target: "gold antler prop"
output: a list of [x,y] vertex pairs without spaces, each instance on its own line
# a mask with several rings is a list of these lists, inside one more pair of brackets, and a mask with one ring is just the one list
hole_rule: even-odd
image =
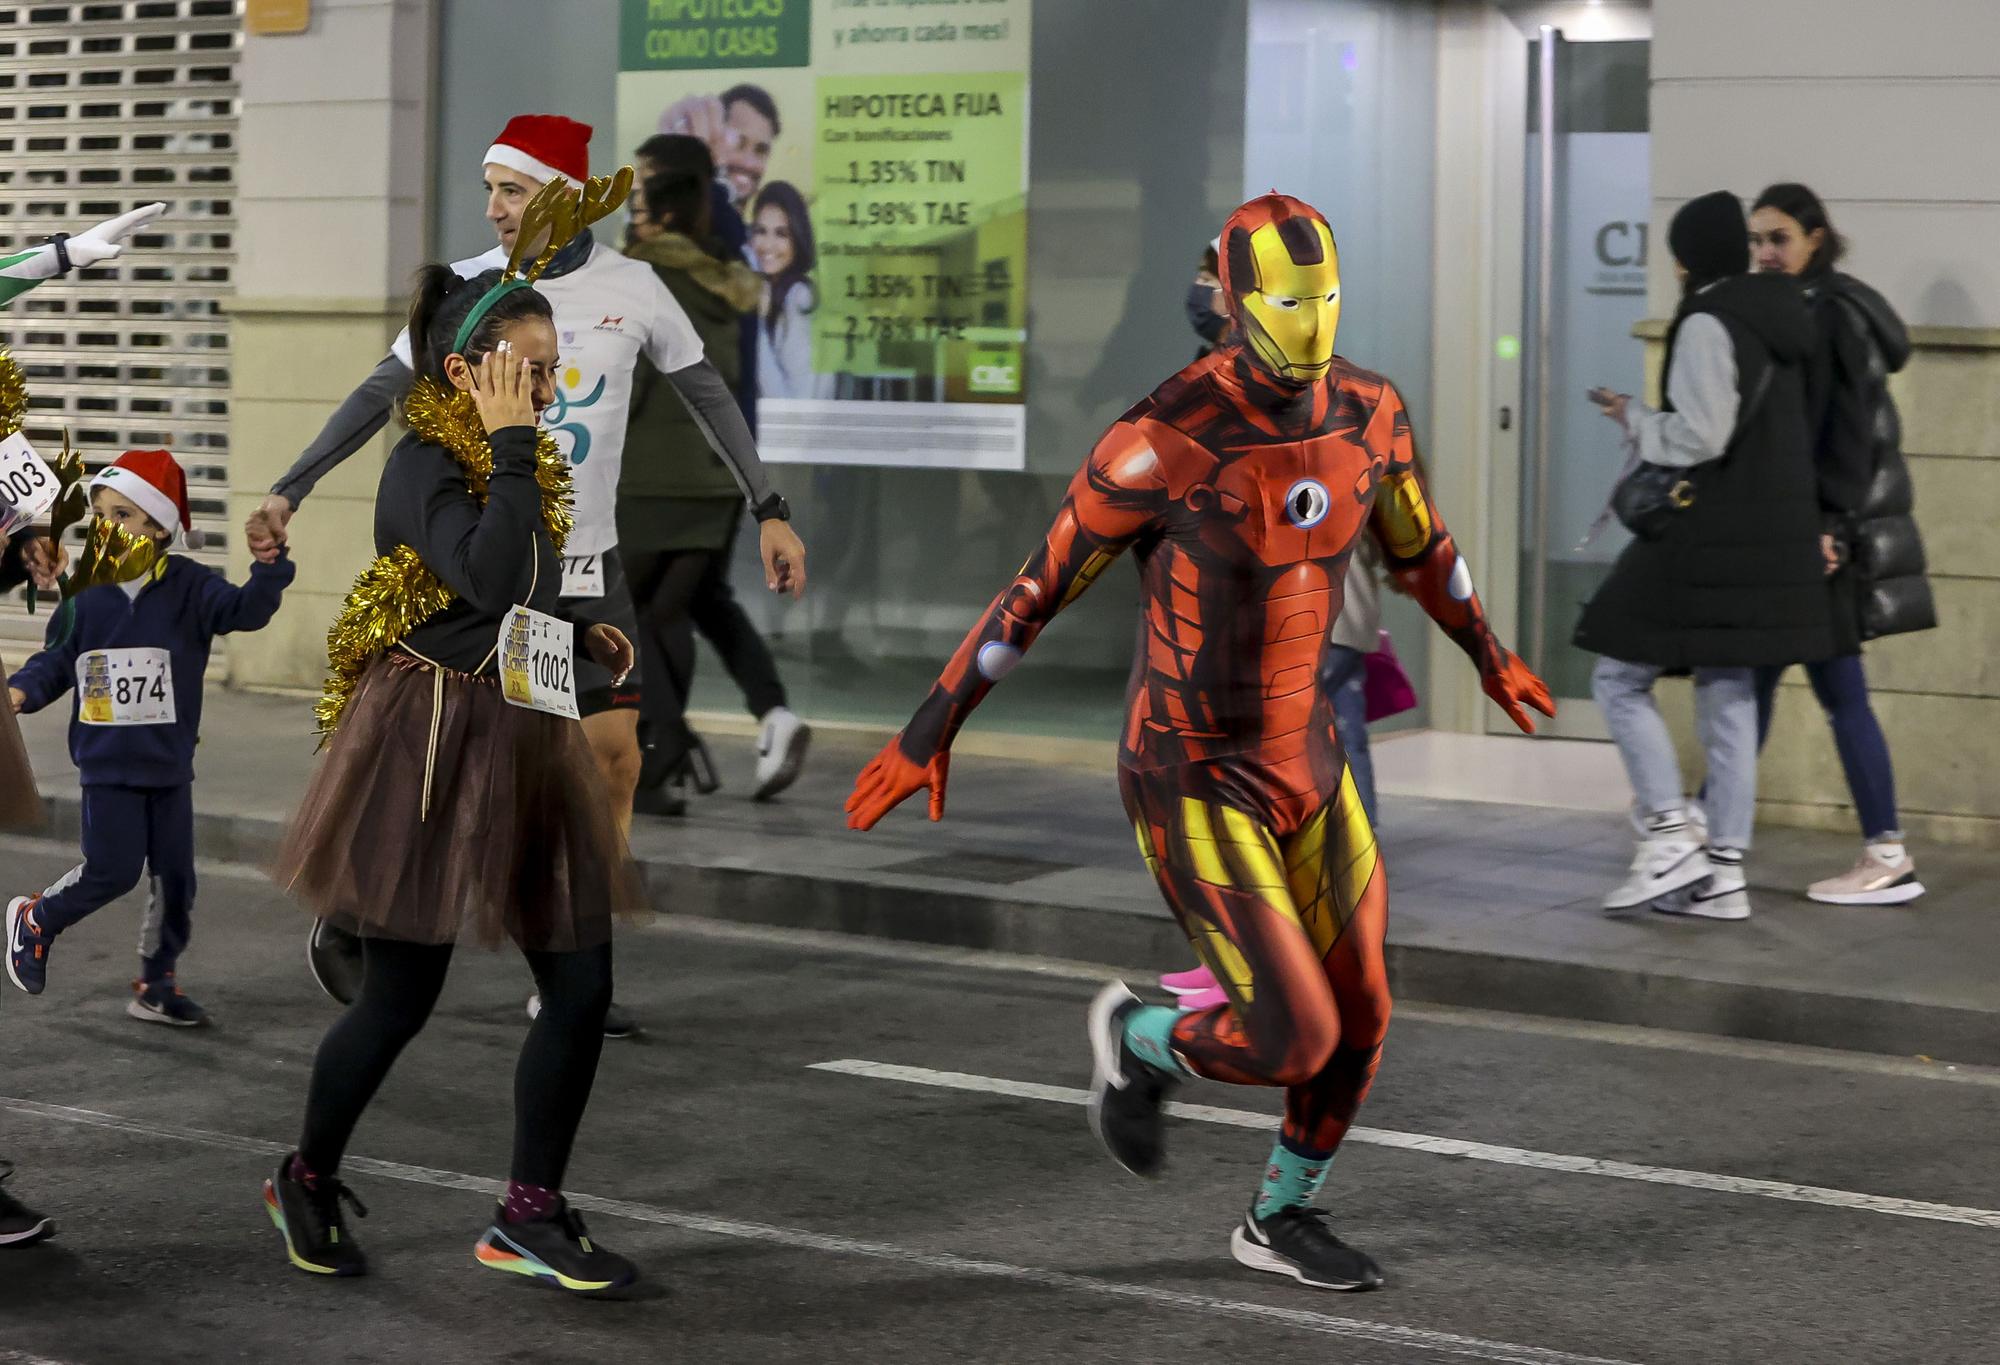
[[[630,193],[634,170],[628,165],[609,177],[592,177],[579,189],[560,177],[545,183],[524,208],[513,248],[499,282],[474,304],[455,336],[453,351],[461,355],[489,310],[501,298],[540,279],[557,254],[595,222],[618,210]],[[534,253],[524,269],[521,262],[530,252]]]
[[159,559],[159,545],[150,538],[132,533],[100,517],[93,522],[75,566],[62,582],[61,595],[66,601],[90,587],[135,581],[152,571]]

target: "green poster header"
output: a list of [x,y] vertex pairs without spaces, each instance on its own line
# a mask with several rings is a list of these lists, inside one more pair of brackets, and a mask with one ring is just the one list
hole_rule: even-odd
[[811,0],[621,0],[620,70],[632,71],[807,66],[811,59]]

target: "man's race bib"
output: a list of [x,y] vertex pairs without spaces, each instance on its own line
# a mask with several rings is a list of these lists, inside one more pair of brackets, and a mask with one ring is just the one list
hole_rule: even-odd
[[602,598],[605,594],[602,554],[564,557],[560,595],[564,598]]
[[523,606],[515,606],[503,619],[499,635],[498,656],[505,700],[513,705],[573,719],[579,718],[576,690],[573,624]]
[[120,727],[176,723],[176,713],[171,661],[168,650],[156,648],[124,648],[83,652],[78,661],[79,720],[88,725]]
[[43,462],[25,436],[18,432],[0,442],[0,537],[10,536],[22,529],[46,518],[60,491],[57,477],[47,464]]

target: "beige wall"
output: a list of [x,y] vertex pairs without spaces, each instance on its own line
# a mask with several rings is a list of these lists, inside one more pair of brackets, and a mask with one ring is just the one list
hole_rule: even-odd
[[[1867,651],[1875,704],[1894,754],[1905,825],[1915,837],[2000,843],[2000,665],[1992,645],[2000,619],[2000,545],[1992,528],[2000,501],[2000,178],[2000,146],[1989,134],[2000,122],[2000,5],[1990,0],[1908,0],[1894,7],[1808,0],[1655,0],[1651,140],[1657,241],[1676,206],[1698,193],[1727,187],[1749,198],[1772,180],[1798,179],[1815,187],[1853,246],[1846,268],[1883,290],[1916,331],[1917,354],[1895,383],[1939,609],[1940,630],[1874,643]],[[1765,818],[1837,829],[1854,829],[1846,788],[1827,729],[1801,676],[1782,691],[1778,721],[1760,772],[1760,810]],[[1669,252],[1653,253],[1654,313],[1669,314],[1674,299]]]
[[[379,362],[400,323],[410,275],[424,258],[427,241],[435,0],[316,0],[310,29],[302,35],[245,38],[239,164],[240,261],[232,313],[231,504],[238,523],[249,514],[351,388]],[[256,686],[317,686],[324,665],[324,633],[352,577],[372,555],[372,493],[388,443],[380,437],[319,488],[293,525],[292,550],[300,575],[272,626],[231,642],[230,682]],[[231,577],[246,573],[247,555],[238,538]]]

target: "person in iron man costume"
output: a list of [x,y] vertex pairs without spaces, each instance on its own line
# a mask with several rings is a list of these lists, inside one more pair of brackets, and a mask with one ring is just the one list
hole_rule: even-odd
[[909,795],[928,789],[930,819],[942,818],[951,742],[976,705],[1014,667],[1042,629],[1129,547],[1137,558],[1145,601],[1120,755],[1121,789],[1143,858],[1198,954],[1228,992],[1228,1004],[1189,1012],[1140,1003],[1120,982],[1107,985],[1092,1005],[1093,1126],[1115,1160],[1137,1175],[1157,1175],[1163,1163],[1162,1104],[1181,1075],[1285,1089],[1285,1119],[1260,1191],[1231,1243],[1238,1261],[1325,1288],[1369,1289],[1382,1281],[1373,1259],[1339,1241],[1312,1201],[1375,1073],[1391,1009],[1383,953],[1387,906],[1383,865],[1347,766],[1318,669],[1340,609],[1346,564],[1362,535],[1374,535],[1393,574],[1472,660],[1487,692],[1525,732],[1534,730],[1527,708],[1554,715],[1547,688],[1490,631],[1468,570],[1427,491],[1404,405],[1391,383],[1333,354],[1341,301],[1337,249],[1327,220],[1307,204],[1273,192],[1242,205],[1223,228],[1221,274],[1233,324],[1221,347],[1173,376],[1109,428],[1074,479],[1045,539],[968,635],[905,729],[862,771],[846,806],[850,828],[867,830]]

